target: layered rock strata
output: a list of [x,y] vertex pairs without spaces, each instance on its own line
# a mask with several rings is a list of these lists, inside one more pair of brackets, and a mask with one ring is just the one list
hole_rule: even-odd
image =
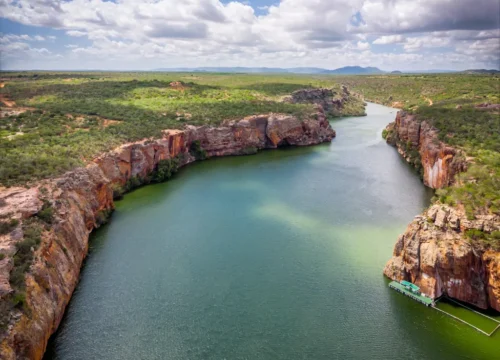
[[409,162],[413,164],[422,171],[423,182],[427,186],[436,189],[454,184],[455,175],[466,170],[466,164],[464,155],[459,151],[452,147],[447,145],[439,140],[438,135],[438,131],[425,121],[418,121],[415,115],[409,114],[403,111],[398,111],[395,122],[388,125],[386,129],[387,133],[387,142],[398,147],[398,152]]
[[6,255],[0,260],[0,294],[3,302],[13,291],[8,280],[14,265],[13,257],[16,251],[16,243],[23,239],[23,223],[40,212],[48,202],[54,211],[52,223],[43,231],[41,244],[36,248],[32,248],[33,260],[30,270],[26,275],[25,301],[28,312],[15,308],[8,313],[8,327],[1,332],[0,354],[2,359],[42,359],[50,336],[55,332],[62,319],[65,309],[78,282],[80,268],[88,250],[89,233],[100,224],[102,215],[113,209],[113,192],[116,187],[127,183],[132,177],[145,178],[154,171],[161,160],[177,158],[182,166],[196,160],[189,150],[192,143],[197,142],[209,157],[255,153],[260,149],[275,148],[288,145],[304,146],[331,141],[335,134],[320,107],[316,115],[302,120],[290,115],[274,114],[251,116],[239,121],[227,122],[219,127],[187,127],[183,130],[165,130],[161,139],[139,141],[123,145],[114,150],[99,157],[86,167],[73,170],[56,179],[48,180],[28,189],[19,187],[0,190],[0,217],[20,220],[19,224],[7,234],[0,235],[0,252]]
[[469,230],[477,230],[490,232],[500,230],[500,217],[493,215],[478,215],[475,220],[468,220],[463,211],[439,204],[435,204],[422,214],[416,217],[408,227],[405,233],[399,237],[394,248],[393,256],[385,266],[384,274],[395,281],[408,280],[419,286],[426,295],[435,298],[445,295],[474,305],[484,309],[490,307],[500,312],[500,252],[489,250],[480,249],[472,244],[464,234]]
[[[485,249],[471,241],[466,234],[471,231],[490,233],[500,230],[500,215],[476,215],[474,220],[468,219],[463,208],[434,204],[422,214],[416,217],[404,233],[398,239],[394,248],[393,256],[385,266],[384,274],[395,281],[408,280],[418,285],[426,295],[436,298],[445,295],[474,305],[482,309],[491,308],[500,311],[500,252],[489,249]],[[425,185],[437,189],[453,184],[457,173],[467,170],[463,154],[438,140],[438,132],[424,121],[420,122],[415,116],[399,111],[396,120],[386,128],[388,143],[397,146],[399,152],[408,161],[421,169]]]

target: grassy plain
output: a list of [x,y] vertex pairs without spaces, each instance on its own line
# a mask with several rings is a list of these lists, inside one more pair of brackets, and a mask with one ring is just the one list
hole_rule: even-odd
[[[272,75],[160,73],[96,73],[88,72],[70,73],[60,72],[54,73],[46,72],[34,73],[2,73],[4,87],[0,88],[0,94],[4,100],[13,101],[19,106],[30,109],[29,111],[0,119],[0,184],[13,185],[60,174],[67,170],[84,163],[95,156],[124,142],[159,136],[163,129],[182,128],[185,124],[200,125],[217,125],[227,119],[240,119],[245,116],[272,112],[293,114],[302,118],[313,112],[313,106],[305,104],[292,104],[280,101],[283,97],[298,89],[324,87],[340,89],[340,83],[331,77]],[[355,104],[348,103],[343,115],[359,113],[360,101]]]
[[[397,106],[414,113],[439,129],[441,140],[464,151],[473,161],[468,172],[460,176],[460,185],[437,191],[440,201],[453,205],[463,204],[471,217],[478,212],[500,213],[500,111],[475,107],[483,103],[500,104],[500,76],[455,74],[347,76],[320,75],[173,73],[38,72],[2,73],[4,87],[0,88],[0,96],[30,110],[20,114],[0,118],[0,184],[14,185],[60,174],[123,142],[158,136],[163,129],[182,127],[186,124],[201,125],[217,125],[227,119],[235,119],[258,113],[279,112],[305,116],[313,110],[311,105],[285,103],[280,99],[298,89],[323,87],[338,88],[343,83],[369,100],[387,105]],[[348,104],[345,115],[359,111],[354,104]]]

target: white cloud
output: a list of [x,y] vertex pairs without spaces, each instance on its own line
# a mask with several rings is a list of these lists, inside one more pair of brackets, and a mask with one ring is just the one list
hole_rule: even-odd
[[402,43],[405,41],[405,37],[402,35],[385,35],[387,36],[382,36],[373,41],[373,44],[385,45],[388,44],[395,44]]
[[66,34],[70,36],[77,37],[81,37],[86,35],[87,33],[82,31],[74,30],[68,30],[70,31],[66,31]]
[[[283,0],[275,5],[259,7],[266,12],[258,17],[251,6],[243,2],[222,3],[218,0],[120,0],[116,1],[94,0],[16,0],[10,1],[0,8],[0,16],[26,25],[47,27],[63,31],[70,37],[86,37],[91,44],[87,46],[67,46],[69,55],[75,58],[61,60],[61,65],[66,60],[79,63],[83,67],[91,66],[96,58],[101,59],[100,67],[109,59],[109,66],[153,67],[214,65],[313,66],[372,65],[373,60],[387,68],[394,65],[393,60],[422,61],[422,65],[428,65],[418,56],[426,52],[425,60],[440,51],[447,53],[454,48],[464,64],[471,63],[498,64],[499,54],[493,54],[494,42],[499,40],[497,1],[490,0],[334,0]],[[51,40],[58,41],[51,36],[35,36],[24,38],[0,37],[0,43]],[[385,54],[373,54],[369,42],[376,45],[399,44]],[[443,55],[434,59],[446,65]],[[121,59],[119,63],[110,59]]]
[[366,23],[365,31],[392,33],[455,30],[484,30],[498,28],[500,24],[500,2],[495,0],[381,0],[365,0],[360,11]]
[[403,48],[408,51],[415,51],[419,50],[423,48],[429,48],[444,47],[450,44],[450,39],[446,37],[423,36],[421,37],[413,37],[407,38]]
[[31,36],[24,34],[20,35],[14,34],[0,34],[0,42],[3,43],[11,42],[16,41],[31,41],[29,42],[36,41],[45,41],[46,39],[42,36],[39,35]]

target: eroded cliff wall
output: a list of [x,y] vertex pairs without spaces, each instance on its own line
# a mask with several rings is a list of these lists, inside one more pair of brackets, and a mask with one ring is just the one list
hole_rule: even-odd
[[36,248],[32,248],[33,260],[30,270],[26,276],[26,310],[15,307],[8,314],[8,327],[2,331],[0,349],[1,359],[41,359],[45,351],[49,338],[56,330],[62,319],[65,309],[78,282],[80,268],[88,250],[89,233],[100,224],[104,215],[114,208],[113,193],[115,187],[126,184],[132,177],[145,178],[154,171],[160,160],[180,158],[180,167],[196,160],[190,152],[190,145],[197,141],[208,157],[254,153],[261,149],[290,145],[305,146],[332,140],[335,135],[320,106],[318,112],[309,118],[302,120],[289,115],[271,114],[248,117],[239,121],[226,122],[222,127],[188,127],[184,130],[165,130],[161,139],[147,140],[126,144],[96,159],[86,167],[73,170],[56,179],[45,181],[30,188],[12,188],[0,190],[0,215],[19,220],[19,224],[7,234],[0,236],[0,249],[6,256],[0,260],[0,295],[5,306],[6,297],[13,292],[9,279],[14,265],[15,246],[23,237],[23,224],[40,212],[45,204],[49,203],[54,211],[53,221],[43,229],[41,244]]
[[438,137],[438,131],[425,121],[419,121],[416,117],[403,111],[398,111],[395,122],[388,125],[386,129],[387,133],[387,142],[398,147],[398,152],[409,162],[413,164],[417,169],[421,170],[423,181],[426,186],[436,189],[452,185],[455,178],[455,175],[466,170],[466,164],[464,155],[456,149],[440,141]]
[[[500,253],[477,245],[467,236],[467,232],[476,230],[488,233],[500,230],[500,217],[496,215],[476,215],[474,220],[469,220],[461,206],[452,207],[440,204],[434,204],[422,214],[416,217],[404,233],[397,240],[392,257],[385,267],[384,274],[395,281],[408,280],[420,286],[425,294],[435,298],[444,294],[484,309],[490,307],[500,312]],[[402,111],[397,113],[396,121],[386,128],[386,138],[389,143],[396,146],[405,159],[420,169],[425,185],[437,189],[453,184],[458,173],[466,170],[465,156],[457,150],[439,141],[437,131],[424,121],[420,121],[414,116]]]

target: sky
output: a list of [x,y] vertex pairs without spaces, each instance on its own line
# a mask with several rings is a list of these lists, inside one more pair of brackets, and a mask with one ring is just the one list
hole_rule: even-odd
[[151,70],[157,68],[200,67],[318,67],[332,69],[348,65],[375,66],[385,70],[462,70],[474,68],[500,69],[500,0],[261,0],[239,1],[215,0],[0,0],[0,70],[36,69],[41,70]]

